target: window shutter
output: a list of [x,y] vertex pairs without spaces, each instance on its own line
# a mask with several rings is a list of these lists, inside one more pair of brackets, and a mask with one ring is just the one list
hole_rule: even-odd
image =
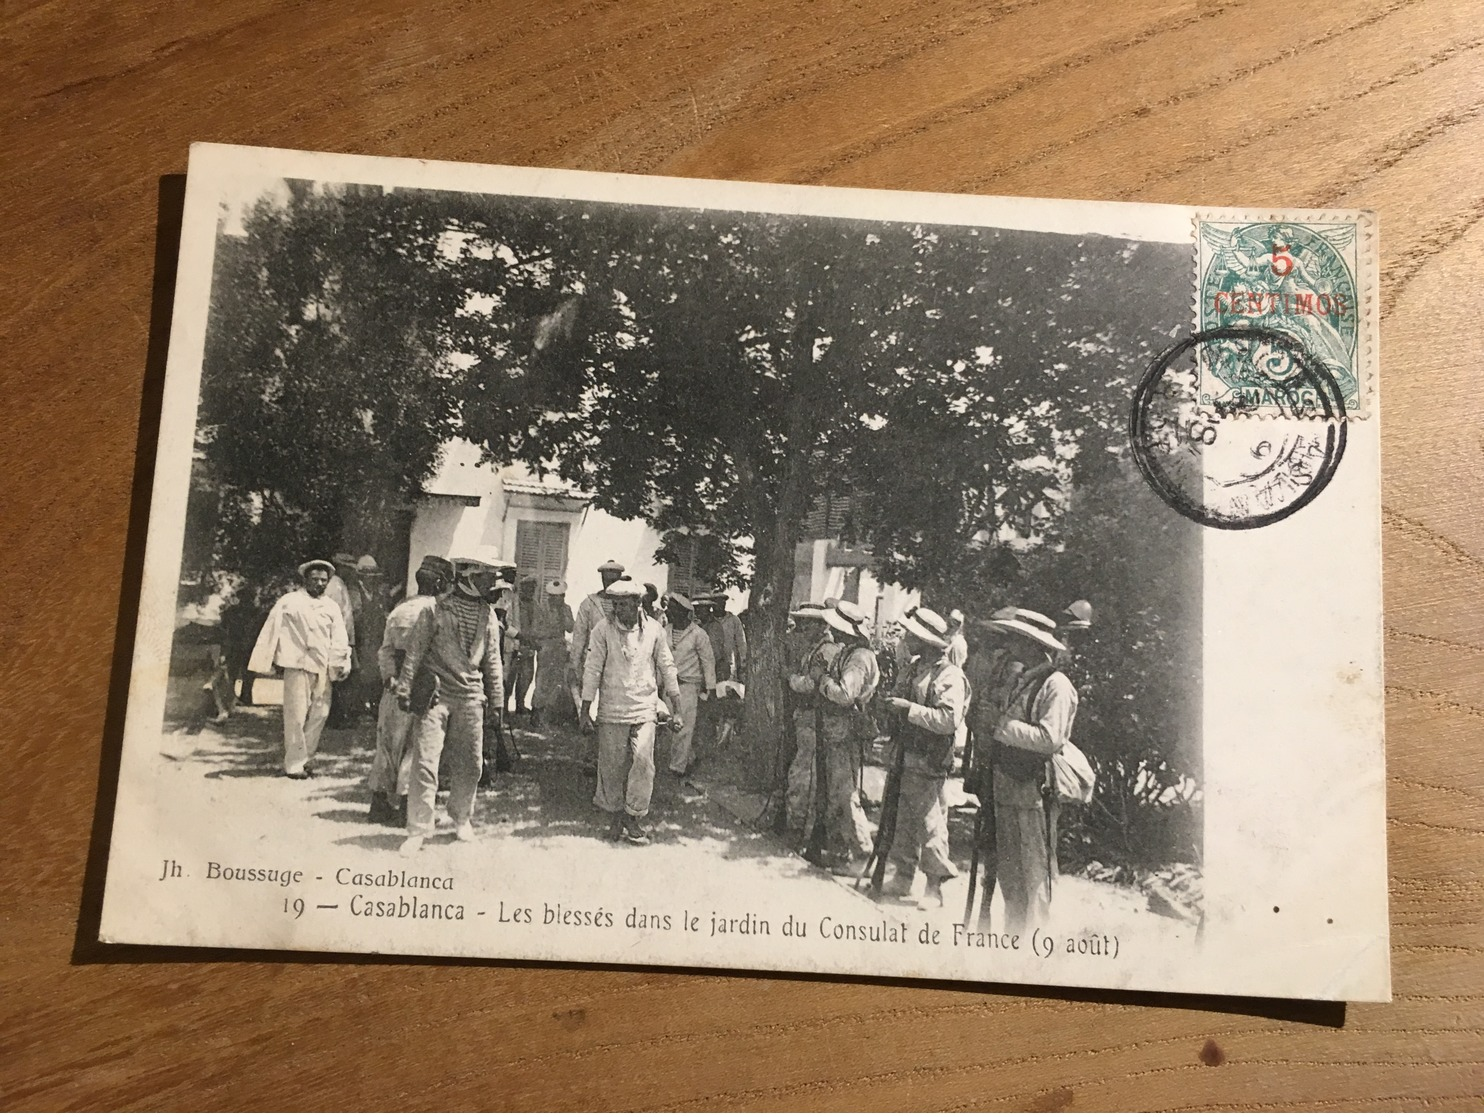
[[518,520],[517,525],[516,554],[515,560],[522,577],[527,573],[534,574],[542,585],[551,579],[565,577],[569,528],[566,523],[525,520]]

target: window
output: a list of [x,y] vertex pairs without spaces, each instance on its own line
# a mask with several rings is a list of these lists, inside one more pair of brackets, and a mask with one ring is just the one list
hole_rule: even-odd
[[517,577],[523,579],[528,575],[536,575],[538,587],[555,578],[565,578],[570,527],[568,523],[520,519],[516,525],[516,552],[515,559],[518,569]]

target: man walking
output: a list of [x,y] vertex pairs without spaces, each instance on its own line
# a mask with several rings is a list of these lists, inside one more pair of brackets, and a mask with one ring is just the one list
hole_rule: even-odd
[[[416,718],[413,733],[414,756],[409,793],[408,836],[402,847],[403,855],[415,855],[433,832],[439,765],[446,745],[449,749],[450,791],[447,806],[458,840],[473,840],[472,810],[483,766],[482,750],[485,722],[501,723],[504,696],[498,622],[484,596],[493,575],[487,563],[456,559],[454,588],[416,618],[409,637],[397,691],[398,704]],[[436,689],[429,688],[419,675],[424,665]]]
[[717,683],[710,640],[704,630],[695,623],[692,603],[680,593],[670,593],[666,610],[670,623],[668,637],[679,685],[679,705],[672,711],[680,717],[679,728],[672,725],[668,732],[670,740],[669,770],[676,776],[685,777],[694,761],[693,743],[699,704],[715,694]]
[[817,864],[846,872],[870,851],[871,831],[858,794],[868,718],[866,708],[876,691],[882,675],[868,635],[866,614],[855,604],[841,600],[823,614],[824,621],[833,631],[840,648],[833,661],[818,679],[814,689],[817,714],[816,773],[823,771],[824,818],[813,823],[821,832],[821,842],[810,838],[809,847]]
[[969,687],[962,669],[949,660],[949,625],[932,610],[913,608],[903,618],[905,637],[913,657],[910,668],[898,682],[897,694],[888,699],[888,705],[901,720],[894,736],[894,748],[904,750],[897,813],[897,826],[890,859],[895,868],[893,890],[899,895],[910,894],[918,868],[924,873],[925,887],[918,907],[925,909],[943,906],[942,882],[957,875],[949,851],[945,783],[953,768],[955,735],[963,723],[969,699]]
[[435,599],[451,587],[453,575],[452,565],[442,558],[430,555],[425,557],[415,575],[417,594],[399,603],[386,618],[383,640],[376,653],[376,662],[383,690],[379,700],[376,747],[369,778],[371,797],[369,821],[404,828],[407,824],[407,799],[409,794],[412,754],[409,744],[413,721],[411,713],[398,705],[396,691],[413,628],[420,617],[435,607]]
[[[592,633],[584,664],[581,719],[584,732],[596,729],[598,744],[597,782],[594,804],[611,816],[608,838],[643,845],[651,841],[642,821],[649,811],[654,782],[654,747],[658,695],[661,688],[672,713],[671,727],[683,731],[683,718],[673,712],[681,707],[678,681],[670,647],[660,624],[642,616],[640,588],[630,582],[613,582],[608,591],[612,599],[613,620],[600,622]],[[593,699],[601,692],[602,700],[595,727],[592,711]]]
[[310,765],[329,714],[332,683],[348,676],[351,664],[350,645],[339,606],[326,599],[325,592],[335,566],[326,560],[311,560],[298,567],[303,586],[282,596],[272,608],[249,658],[248,669],[258,675],[271,674],[276,666],[283,669],[284,775],[299,780],[313,775]]
[[1048,767],[1051,757],[1069,742],[1078,704],[1078,693],[1068,677],[1055,667],[1055,657],[1067,649],[1053,634],[1054,623],[1040,614],[1018,609],[1016,616],[994,620],[993,627],[1007,638],[1010,659],[1022,665],[994,730],[993,794],[999,882],[1004,898],[1008,934],[1048,925],[1052,883],[1058,872],[1056,853],[1057,804]]

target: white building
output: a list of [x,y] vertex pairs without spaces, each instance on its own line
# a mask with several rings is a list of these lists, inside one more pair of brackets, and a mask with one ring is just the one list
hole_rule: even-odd
[[[478,448],[467,442],[454,441],[446,445],[439,470],[413,504],[407,570],[415,571],[427,553],[453,558],[488,545],[519,567],[520,577],[534,573],[542,582],[557,576],[568,581],[567,601],[575,607],[585,596],[602,588],[597,566],[609,558],[620,562],[635,582],[654,584],[661,593],[674,589],[687,594],[713,588],[697,581],[693,566],[660,565],[653,558],[661,542],[657,533],[642,521],[620,520],[593,506],[590,496],[555,478],[537,479],[526,466],[481,464]],[[917,593],[878,583],[868,568],[869,552],[842,546],[829,506],[809,518],[804,539],[796,545],[792,604],[838,598],[856,602],[876,623],[889,623],[917,602]],[[745,590],[730,589],[730,611],[741,612],[749,600]]]
[[[539,481],[525,466],[480,464],[478,449],[468,442],[455,441],[446,446],[437,475],[424,486],[424,493],[414,503],[409,546],[409,571],[415,571],[427,553],[454,558],[483,546],[494,546],[503,558],[516,563],[521,577],[534,573],[542,584],[557,576],[568,582],[567,601],[573,606],[602,587],[597,567],[609,558],[621,563],[635,583],[653,583],[662,594],[673,587],[687,593],[712,587],[695,585],[691,570],[656,563],[653,557],[661,542],[657,532],[641,521],[620,520],[593,506],[590,496],[551,476]],[[732,611],[746,608],[746,591],[730,592]]]

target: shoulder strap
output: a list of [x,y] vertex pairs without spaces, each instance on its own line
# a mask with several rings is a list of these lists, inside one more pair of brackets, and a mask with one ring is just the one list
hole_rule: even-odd
[[1007,704],[1007,708],[1012,707],[1023,697],[1029,695],[1025,705],[1025,712],[1028,717],[1040,696],[1041,692],[1050,676],[1056,672],[1055,664],[1048,663],[1043,667],[1038,667],[1026,672],[1018,679],[1014,690]]

